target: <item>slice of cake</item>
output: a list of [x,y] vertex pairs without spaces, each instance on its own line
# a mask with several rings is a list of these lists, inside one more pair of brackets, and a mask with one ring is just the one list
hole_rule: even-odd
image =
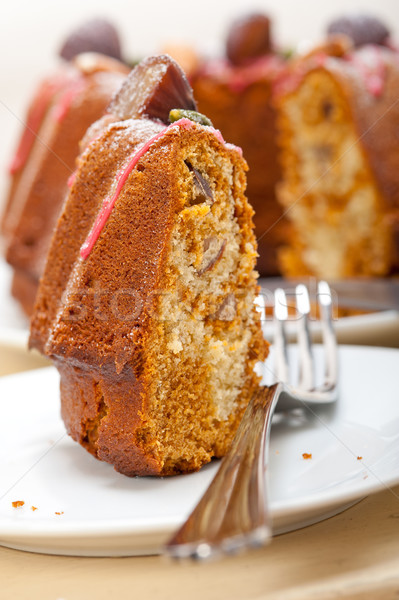
[[226,56],[203,61],[190,78],[192,83],[199,110],[208,115],[216,127],[221,130],[225,138],[241,147],[249,166],[247,195],[255,211],[254,219],[258,241],[259,257],[257,267],[262,275],[273,275],[279,272],[277,260],[277,248],[285,241],[286,225],[282,217],[283,211],[276,198],[275,187],[280,178],[280,169],[277,158],[276,127],[276,117],[272,100],[273,84],[284,68],[285,60],[275,51],[271,37],[270,19],[264,14],[251,14],[233,21],[226,39]]
[[254,302],[257,291],[255,266],[256,246],[252,221],[253,212],[245,197],[246,165],[239,149],[226,143],[208,120],[197,112],[190,88],[180,68],[167,56],[148,58],[134,69],[110,105],[108,114],[87,132],[75,177],[53,238],[32,319],[30,344],[51,358],[61,374],[62,415],[69,434],[98,458],[114,465],[115,469],[127,475],[169,475],[195,470],[215,456],[223,456],[229,447],[244,410],[259,381],[253,370],[255,363],[266,356],[266,348]]
[[399,52],[389,43],[389,34],[383,24],[370,17],[349,17],[335,21],[330,28],[331,35],[324,47],[317,48],[304,58],[293,63],[287,77],[282,79],[277,97],[283,179],[279,189],[279,198],[293,227],[293,232],[280,256],[282,269],[286,275],[295,276],[309,274],[332,279],[361,275],[382,276],[399,270],[399,146],[398,142],[399,114],[398,92],[399,88]]
[[[75,168],[75,161],[79,151],[79,142],[89,125],[103,114],[112,96],[119,87],[129,71],[128,67],[117,60],[98,53],[81,53],[76,56],[72,52],[94,47],[90,41],[102,22],[97,21],[86,28],[86,35],[92,34],[88,40],[74,34],[68,39],[62,52],[72,59],[70,63],[63,62],[53,74],[40,83],[28,110],[26,121],[16,152],[10,163],[11,184],[4,213],[2,227],[6,249],[6,259],[14,270],[12,293],[19,301],[27,314],[31,313],[38,284],[55,224],[67,191],[68,179]],[[116,53],[115,41],[110,32],[104,31],[105,23],[97,36],[96,49]]]

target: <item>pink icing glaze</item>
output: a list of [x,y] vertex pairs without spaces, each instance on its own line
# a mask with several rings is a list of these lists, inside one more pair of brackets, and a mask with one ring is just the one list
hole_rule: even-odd
[[317,54],[313,57],[313,58],[315,66],[320,67],[324,67],[326,63],[328,56],[325,52],[321,52]]
[[55,94],[68,84],[69,78],[64,74],[44,81],[41,85],[34,99],[28,112],[26,125],[15,154],[8,168],[10,174],[12,175],[19,171],[25,164],[37,135],[46,112]]
[[73,101],[84,89],[86,84],[84,78],[80,76],[77,80],[70,84],[61,97],[54,108],[53,116],[57,123],[60,123],[64,119],[68,112],[71,106]]
[[276,55],[267,55],[256,59],[252,59],[242,66],[237,66],[224,59],[216,59],[209,61],[203,65],[198,74],[200,78],[207,77],[218,80],[225,83],[233,93],[241,93],[252,84],[262,79],[268,79],[273,80],[276,75],[280,72],[284,64],[284,60],[280,57]]
[[383,93],[385,84],[386,74],[386,64],[384,60],[384,51],[381,47],[374,45],[367,45],[359,49],[346,55],[341,58],[331,57],[324,53],[316,54],[310,57],[305,61],[296,65],[295,70],[284,73],[276,79],[273,90],[276,96],[283,95],[295,91],[301,84],[305,75],[313,68],[322,67],[326,66],[328,60],[335,61],[344,61],[352,65],[363,81],[365,87],[371,95],[378,97]]
[[236,145],[230,143],[226,143],[226,148],[230,149],[231,150],[236,151],[242,158],[243,154],[242,148]]
[[72,172],[68,179],[67,184],[69,188],[71,188],[76,178],[77,172],[76,170],[73,172]]
[[221,143],[225,144],[225,141],[221,132],[213,127],[208,128],[213,132],[216,137]]
[[193,121],[187,118],[181,118],[181,119],[170,125],[166,128],[169,129],[176,127],[181,128],[187,130],[193,127]]
[[131,172],[137,164],[140,159],[154,143],[164,136],[166,132],[173,128],[179,127],[186,129],[191,128],[194,124],[188,119],[184,118],[166,127],[160,132],[148,140],[133,156],[129,161],[126,167],[117,174],[117,182],[115,190],[112,196],[104,199],[103,204],[91,230],[80,250],[80,255],[85,260],[89,255],[101,233],[110,215],[118,197],[125,183]]
[[301,84],[306,74],[313,68],[322,68],[325,66],[328,56],[325,52],[320,52],[300,61],[297,62],[292,70],[288,69],[280,72],[273,82],[273,95],[278,96],[294,92]]
[[[80,250],[81,257],[85,260],[89,256],[105,225],[111,213],[119,195],[125,183],[131,172],[137,164],[140,159],[149,149],[152,145],[166,134],[170,130],[178,128],[189,129],[196,126],[194,122],[186,118],[182,118],[166,127],[161,131],[146,142],[132,157],[125,168],[121,169],[117,174],[117,181],[115,190],[111,197],[105,198],[93,226],[88,235]],[[219,130],[209,127],[210,130],[214,133],[218,140],[225,144],[223,137]],[[234,148],[241,150],[237,147]]]
[[383,93],[385,84],[386,74],[386,65],[384,59],[382,50],[379,46],[373,45],[368,45],[353,53],[349,54],[345,59],[352,64],[362,78],[366,88],[371,95],[378,97]]

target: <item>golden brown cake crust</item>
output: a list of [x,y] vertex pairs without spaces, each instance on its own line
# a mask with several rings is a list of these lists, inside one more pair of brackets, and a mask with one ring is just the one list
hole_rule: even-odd
[[[111,124],[104,119],[104,129],[95,126],[98,137],[91,142],[79,159],[77,175],[59,220],[40,287],[31,326],[30,344],[52,358],[61,374],[62,415],[69,433],[92,453],[126,475],[166,475],[195,470],[214,456],[221,456],[226,452],[251,394],[259,380],[252,370],[256,361],[265,357],[266,347],[251,299],[256,291],[254,237],[252,230],[252,210],[243,195],[246,165],[238,152],[222,143],[211,129],[193,124],[188,128],[173,127],[149,147],[127,179],[100,236],[86,259],[79,258],[79,254],[105,198],[109,197],[117,175],[137,149],[164,129],[164,125],[146,120],[128,120]],[[241,241],[241,258],[248,265],[240,268],[240,280],[225,281],[221,289],[223,299],[235,290],[244,314],[246,298],[240,299],[238,284],[243,296],[248,292],[250,301],[245,359],[239,380],[240,390],[228,415],[218,416],[213,399],[204,393],[204,383],[212,367],[203,360],[197,363],[194,355],[179,359],[179,341],[167,334],[168,325],[156,319],[163,302],[167,302],[174,276],[166,264],[172,249],[171,236],[177,221],[185,215],[183,207],[188,198],[176,176],[176,168],[194,143],[205,152],[214,154],[232,165],[234,180],[230,183],[236,202],[235,217]],[[231,322],[216,321],[212,328],[222,336],[211,352],[231,344],[234,353],[236,318]],[[166,403],[162,399],[162,389],[157,390],[156,383],[160,376],[156,355],[166,352],[169,357],[162,368],[165,372],[163,387],[168,388]],[[206,206],[197,204],[189,214],[210,214]],[[211,298],[216,308],[221,299]],[[185,371],[184,361],[193,362]],[[182,296],[177,304],[187,302]],[[214,165],[215,177],[220,168]]]
[[[131,368],[126,367],[117,377],[104,375],[100,372],[95,372],[71,366],[64,361],[56,361],[56,365],[61,375],[61,393],[62,399],[61,414],[70,436],[98,458],[114,465],[116,470],[127,475],[159,475],[160,466],[155,459],[147,454],[137,445],[136,432],[142,422],[139,415],[146,409],[143,405],[143,390],[134,375]],[[104,398],[107,403],[107,419],[99,426],[104,414]],[[83,396],[85,402],[80,402]]]
[[29,274],[22,270],[16,269],[15,268],[12,280],[11,291],[12,296],[19,301],[26,315],[32,314],[35,301],[38,284],[37,278],[32,278]]
[[[104,133],[91,143],[79,161],[78,172],[66,206],[57,225],[57,235],[50,249],[47,262],[52,274],[44,277],[32,325],[32,343],[52,355],[65,354],[64,343],[69,355],[81,360],[80,344],[84,349],[84,358],[90,365],[94,361],[100,364],[108,356],[112,362],[114,354],[119,356],[123,354],[124,338],[132,329],[131,320],[119,323],[112,343],[112,353],[106,339],[114,337],[115,322],[112,318],[112,298],[121,288],[127,271],[131,288],[137,291],[138,297],[157,286],[159,272],[153,265],[158,264],[162,254],[165,231],[170,226],[172,197],[170,191],[173,178],[173,156],[168,162],[169,169],[163,169],[158,176],[151,179],[151,190],[145,186],[149,179],[143,175],[147,163],[152,154],[151,149],[143,159],[143,171],[137,169],[131,175],[136,181],[126,183],[122,195],[132,197],[129,208],[129,214],[122,224],[112,213],[106,225],[111,241],[106,243],[100,237],[88,259],[82,265],[82,269],[92,271],[91,278],[101,285],[99,300],[94,292],[84,297],[86,330],[82,331],[79,315],[76,315],[76,325],[72,319],[57,324],[57,335],[47,339],[58,311],[62,291],[66,286],[76,260],[105,198],[114,182],[117,170],[125,163],[127,153],[132,154],[135,148],[163,130],[164,126],[145,120],[137,123],[132,137],[128,121],[118,123],[106,129]],[[109,271],[103,271],[102,250],[116,256],[122,249],[125,262],[121,270],[117,264]],[[82,299],[78,296],[87,293],[85,287],[76,294],[76,312]],[[158,203],[149,210],[146,198],[158,198]],[[97,330],[101,333],[101,342],[90,348],[90,342],[96,339]],[[107,310],[103,322],[97,319],[96,311]],[[133,239],[131,230],[140,227],[141,235]],[[140,311],[139,322],[146,318],[144,312]],[[102,300],[105,307],[97,307],[95,303]],[[67,336],[71,334],[74,340],[72,346]],[[144,185],[138,185],[139,193],[135,188],[141,179]],[[92,282],[87,280],[86,285],[90,290]],[[140,337],[141,324],[136,328]],[[110,170],[110,155],[113,163]]]

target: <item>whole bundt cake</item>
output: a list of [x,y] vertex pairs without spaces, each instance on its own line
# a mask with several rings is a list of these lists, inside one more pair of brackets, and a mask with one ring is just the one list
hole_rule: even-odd
[[[28,110],[25,125],[15,154],[10,164],[11,184],[3,215],[2,230],[5,241],[6,259],[14,270],[12,292],[21,304],[26,313],[30,315],[54,227],[67,191],[67,181],[75,167],[75,161],[79,151],[79,142],[89,125],[103,114],[112,96],[120,86],[130,69],[119,61],[99,53],[81,53],[83,49],[94,47],[84,37],[73,34],[66,42],[70,62],[63,62],[55,72],[40,83]],[[112,32],[100,30],[104,37],[97,36],[97,49],[107,51],[109,46],[108,39]],[[97,20],[91,27],[86,27],[85,32],[93,37],[100,24]]]
[[188,82],[176,63],[166,56],[148,58],[133,70],[113,100],[106,115],[88,130],[73,181],[51,244],[32,319],[30,344],[52,359],[60,373],[62,416],[69,434],[98,458],[108,462],[125,475],[169,475],[196,470],[215,456],[225,455],[249,400],[259,381],[253,370],[255,363],[268,353],[254,301],[257,290],[255,266],[257,253],[252,220],[253,212],[245,197],[246,165],[239,149],[226,143],[207,118],[197,112]]

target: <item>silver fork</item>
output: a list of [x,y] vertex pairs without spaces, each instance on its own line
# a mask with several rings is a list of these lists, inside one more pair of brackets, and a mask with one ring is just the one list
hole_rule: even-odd
[[276,376],[277,382],[270,387],[260,387],[251,398],[228,454],[223,459],[219,469],[207,490],[186,521],[164,547],[164,553],[176,559],[188,558],[202,560],[233,553],[248,548],[262,546],[270,540],[272,532],[268,501],[267,478],[268,450],[272,418],[277,405],[284,410],[301,407],[311,404],[329,404],[337,399],[337,382],[338,378],[336,341],[332,323],[332,302],[330,288],[326,282],[319,282],[317,295],[320,313],[325,354],[325,373],[323,385],[316,387],[309,329],[310,300],[307,288],[303,285],[296,286],[296,302],[300,372],[298,385],[294,388],[288,384],[289,378],[285,324],[288,318],[286,293],[280,288],[275,291],[274,302],[274,347]]

